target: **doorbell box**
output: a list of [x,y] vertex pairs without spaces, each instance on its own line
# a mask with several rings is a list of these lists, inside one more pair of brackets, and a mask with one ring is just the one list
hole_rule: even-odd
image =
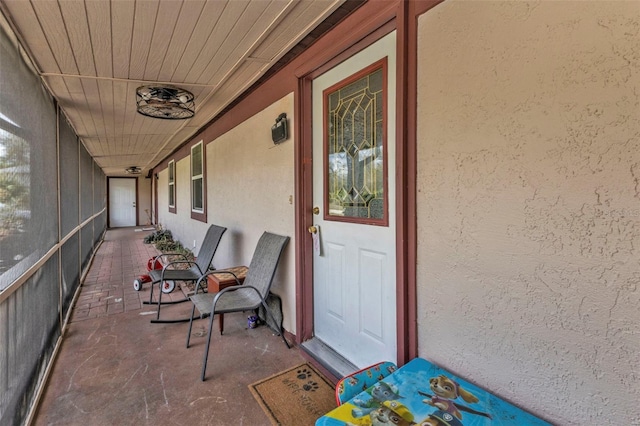
[[275,121],[275,124],[271,128],[272,140],[274,144],[278,144],[284,141],[288,138],[288,134],[286,113],[281,113]]

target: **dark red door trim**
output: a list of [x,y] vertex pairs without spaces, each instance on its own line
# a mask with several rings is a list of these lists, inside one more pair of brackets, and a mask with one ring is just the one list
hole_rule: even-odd
[[396,296],[398,317],[397,326],[397,335],[404,338],[398,338],[397,355],[398,364],[402,365],[417,356],[416,268],[415,264],[416,252],[415,235],[416,230],[415,215],[416,210],[415,195],[415,130],[415,119],[410,114],[416,110],[409,105],[416,100],[409,95],[416,92],[412,79],[415,75],[415,55],[411,53],[416,44],[411,42],[410,20],[410,4],[401,2],[397,20],[397,41],[396,52],[397,56],[396,115],[396,190],[396,272],[397,292]]
[[[416,114],[417,106],[417,20],[419,16],[438,4],[443,0],[427,1],[400,1],[385,9],[379,9],[379,3],[369,2],[353,14],[354,22],[344,22],[325,39],[326,45],[322,45],[322,40],[307,52],[311,55],[315,52],[316,56],[298,67],[296,74],[300,79],[295,95],[296,125],[295,168],[297,201],[296,206],[296,269],[297,315],[296,325],[298,343],[313,337],[313,282],[312,243],[306,228],[313,224],[311,109],[311,81],[316,77],[393,30],[397,29],[396,136],[396,242],[397,270],[396,274],[397,316],[397,362],[401,365],[418,356],[416,255],[417,251],[416,231],[417,225],[416,188],[417,156]],[[318,64],[319,57],[324,59]]]
[[312,131],[311,124],[312,102],[312,78],[301,78],[294,96],[295,119],[296,119],[295,129],[294,163],[296,201],[295,206],[295,216],[296,248],[295,252],[296,262],[296,336],[297,344],[313,338],[313,264],[312,260],[313,252],[312,240],[308,234],[307,229],[313,222],[312,204],[313,200],[312,185],[313,181],[312,170]]
[[296,237],[296,339],[299,344],[313,337],[313,251],[312,242],[307,229],[313,224],[312,129],[312,83],[313,79],[374,42],[394,29],[395,25],[393,21],[397,4],[393,3],[385,3],[386,7],[382,9],[371,2],[366,4],[347,18],[333,31],[321,39],[311,48],[302,54],[308,60],[297,67],[298,84],[294,97],[296,140],[294,151],[296,191],[295,219]]

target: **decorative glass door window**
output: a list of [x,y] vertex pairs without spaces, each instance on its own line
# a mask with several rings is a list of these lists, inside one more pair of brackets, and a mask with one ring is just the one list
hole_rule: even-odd
[[388,226],[387,165],[385,160],[386,144],[386,110],[387,62],[385,58],[327,89],[323,92],[325,117],[324,146],[324,167],[325,191],[324,216],[326,220],[344,221]]

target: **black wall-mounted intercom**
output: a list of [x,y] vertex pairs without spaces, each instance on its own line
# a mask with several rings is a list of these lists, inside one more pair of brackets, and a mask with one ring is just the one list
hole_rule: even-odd
[[275,123],[271,128],[272,140],[276,145],[284,141],[288,138],[288,129],[286,113],[282,113],[276,118]]

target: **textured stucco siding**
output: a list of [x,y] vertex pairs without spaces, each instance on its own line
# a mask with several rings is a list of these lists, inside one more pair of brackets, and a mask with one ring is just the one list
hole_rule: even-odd
[[640,72],[640,2],[519,2],[447,1],[419,17],[418,104],[418,298],[419,354],[559,425],[640,424]]
[[[228,265],[249,264],[259,238],[265,230],[291,237],[281,259],[271,292],[278,294],[282,300],[285,329],[295,334],[295,265],[294,192],[293,93],[276,102],[221,136],[207,146],[207,186],[209,222],[224,224],[228,229],[217,266]],[[271,127],[282,112],[287,114],[290,138],[276,146],[271,139]]]
[[151,200],[151,178],[141,177],[137,177],[138,199],[138,224],[143,225],[148,225],[152,223],[151,217],[152,213]]
[[[214,258],[213,265],[218,268],[249,264],[258,241],[263,232],[267,231],[291,237],[278,268],[271,291],[282,297],[284,328],[295,334],[295,302],[294,201],[293,128],[293,93],[266,108],[244,122],[212,141],[205,141],[207,216],[208,224],[191,219],[190,170],[190,156],[176,162],[176,214],[168,213],[168,173],[166,169],[159,173],[158,187],[159,211],[159,222],[187,247],[191,248],[195,239],[197,253],[209,223],[227,227]],[[276,119],[282,112],[287,113],[290,135],[288,140],[277,145],[272,142],[270,130]]]

